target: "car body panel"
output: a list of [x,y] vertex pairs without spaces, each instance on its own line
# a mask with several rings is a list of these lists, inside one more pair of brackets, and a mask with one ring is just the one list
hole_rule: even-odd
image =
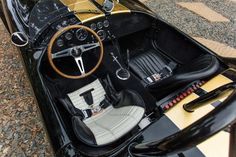
[[[62,120],[54,102],[52,102],[50,98],[51,96],[43,81],[39,71],[40,62],[42,58],[43,51],[45,51],[45,47],[32,47],[32,45],[28,45],[28,46],[17,49],[21,55],[30,81],[43,118],[53,147],[55,151],[56,156],[70,156],[79,155],[79,153],[75,147],[74,143],[71,140],[68,132],[66,131]],[[8,28],[10,33],[18,31],[24,32],[30,37],[29,25],[28,24],[30,17],[29,18],[32,9],[36,4],[34,0],[23,1],[19,0],[1,0],[2,9],[4,14],[1,17]],[[115,10],[110,14],[128,14],[132,13],[145,14],[150,16],[154,18],[156,15],[149,9],[145,5],[138,1],[134,0],[121,0],[120,3],[115,5]],[[71,6],[70,3],[74,1],[70,0],[62,0],[57,2],[61,3],[67,6],[72,10],[85,9],[99,9],[99,15],[89,14],[76,14],[76,16],[81,23],[85,23],[95,19],[100,18],[107,15],[101,11],[94,3],[92,5],[91,1],[86,1],[83,7],[79,7],[75,5]],[[171,109],[173,110],[168,111],[165,115],[173,125],[178,129],[182,129],[192,123],[196,121],[196,119],[193,120],[191,116],[189,117],[191,120],[185,123],[179,122],[187,117],[172,117],[174,110],[179,110],[176,108]],[[163,22],[167,25],[190,41],[215,56],[215,54],[176,28],[165,22]],[[152,135],[146,133],[145,131],[143,134],[144,139],[141,140],[146,141],[150,139],[156,138],[155,131],[152,130]],[[202,144],[190,151],[205,154],[206,157],[207,150],[202,150]],[[207,106],[208,109],[203,109],[205,113],[212,109],[212,106]],[[229,140],[228,133],[223,133],[225,137]],[[210,149],[215,147],[207,145]],[[168,123],[166,119],[162,123]],[[185,154],[190,155],[188,151],[185,152]],[[24,16],[19,14],[21,14],[23,14],[19,12],[24,12]],[[16,4],[22,7],[15,7]],[[96,3],[101,4],[100,0]],[[213,83],[208,83],[211,84],[214,86],[215,82]],[[183,126],[179,126],[183,124],[187,124]],[[46,25],[44,29],[48,28]],[[199,118],[200,114],[196,117]],[[40,32],[35,34],[41,34]],[[226,147],[223,149],[229,149]],[[158,20],[162,21],[161,19]]]
[[[213,110],[218,106],[232,94],[233,90],[226,91],[225,93],[218,97],[209,101],[203,105],[203,107],[193,113],[189,113],[183,110],[183,105],[199,97],[200,90],[211,91],[221,86],[229,83],[235,81],[236,78],[229,74],[235,73],[236,71],[232,69],[229,69],[206,82],[198,91],[194,92],[188,96],[182,101],[175,106],[170,109],[166,111],[165,115],[159,120],[151,127],[144,131],[142,139],[144,143],[150,141],[158,141],[168,136],[186,128]],[[197,157],[204,156],[220,156],[225,157],[229,156],[230,138],[230,134],[227,130],[223,130],[218,133],[195,147],[192,148],[182,153],[186,156],[189,156],[189,152],[193,156],[199,156]],[[209,124],[209,127],[206,126],[205,133],[213,128]],[[159,135],[150,135],[150,131]],[[216,143],[221,143],[220,145],[214,144]]]

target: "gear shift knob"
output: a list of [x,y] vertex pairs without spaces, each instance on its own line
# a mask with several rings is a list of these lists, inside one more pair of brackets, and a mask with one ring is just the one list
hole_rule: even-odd
[[113,54],[115,53],[111,52],[110,54],[113,59],[113,61],[117,63],[120,68],[116,70],[116,75],[118,79],[123,80],[128,80],[130,77],[130,72],[125,68],[123,68],[123,67],[118,60],[118,57]]
[[116,70],[116,76],[121,80],[128,80],[130,76],[130,72],[126,69],[122,68],[120,68]]

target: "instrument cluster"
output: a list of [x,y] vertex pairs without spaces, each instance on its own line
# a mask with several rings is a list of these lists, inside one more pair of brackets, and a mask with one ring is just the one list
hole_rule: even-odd
[[108,27],[109,29],[110,24],[108,20],[103,20],[105,21],[99,21],[95,23],[91,23],[89,27],[98,34],[98,35],[101,39],[103,41],[109,36],[109,32]]
[[[102,41],[106,40],[111,38],[111,34],[109,30],[110,24],[110,23],[106,18],[105,20],[101,20],[91,23],[89,23],[89,22],[85,24],[86,26],[91,28],[94,32],[95,31]],[[56,41],[56,43],[58,47],[62,47],[66,45],[66,42],[69,42],[74,40],[75,39],[79,40],[80,41],[84,41],[87,39],[88,39],[89,34],[86,30],[80,29],[79,30],[73,31],[69,31],[64,34],[63,35],[63,36]],[[71,19],[63,20],[59,23],[56,26],[56,30],[60,30],[62,28],[67,26],[76,24],[80,24],[77,18],[71,18]]]
[[75,39],[79,40],[80,41],[85,41],[88,37],[89,33],[85,30],[83,29],[79,29],[75,31],[67,31],[65,34],[61,35],[62,36],[58,39],[57,39],[56,43],[58,47],[62,47],[65,46],[66,42],[71,42]]

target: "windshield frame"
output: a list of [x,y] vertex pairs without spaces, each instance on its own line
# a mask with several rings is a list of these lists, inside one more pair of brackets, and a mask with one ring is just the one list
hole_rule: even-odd
[[61,3],[60,1],[56,0],[39,0],[32,10],[29,19],[29,38],[31,43],[35,43],[39,37],[41,34],[42,36],[43,31],[61,18],[74,14],[74,12],[69,11],[68,7]]

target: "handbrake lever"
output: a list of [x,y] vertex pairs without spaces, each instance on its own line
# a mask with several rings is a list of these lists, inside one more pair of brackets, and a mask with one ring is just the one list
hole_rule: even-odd
[[188,112],[194,112],[195,109],[199,108],[204,105],[203,103],[217,97],[218,96],[225,91],[231,89],[235,89],[236,87],[236,82],[232,82],[230,83],[229,83],[218,88],[217,88],[214,90],[201,96],[198,98],[188,103],[183,105],[184,110]]

